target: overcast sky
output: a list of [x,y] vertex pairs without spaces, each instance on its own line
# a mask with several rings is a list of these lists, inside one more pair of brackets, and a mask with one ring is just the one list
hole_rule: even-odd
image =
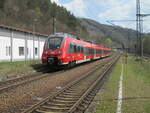
[[[67,8],[67,10],[68,10],[76,16],[79,17],[90,18],[95,20],[99,22],[105,24],[109,24],[105,21],[116,20],[135,20],[136,18],[136,0],[51,0],[51,1],[63,6]],[[150,0],[141,0],[141,12],[145,14],[146,13],[150,13]],[[133,29],[137,28],[134,26],[136,25],[135,22],[114,22],[114,24],[124,27],[133,28]],[[144,21],[144,31],[150,31],[150,17],[147,17],[143,19],[147,21]]]

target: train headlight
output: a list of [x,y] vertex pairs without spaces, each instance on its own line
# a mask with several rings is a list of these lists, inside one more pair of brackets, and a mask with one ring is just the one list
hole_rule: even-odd
[[61,55],[62,51],[61,53],[61,49],[60,51],[59,49],[58,54]]

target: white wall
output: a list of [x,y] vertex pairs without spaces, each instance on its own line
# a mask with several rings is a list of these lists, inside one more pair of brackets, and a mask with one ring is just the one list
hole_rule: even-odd
[[[25,60],[34,59],[41,59],[42,51],[43,53],[43,48],[45,40],[47,37],[39,35],[32,35],[34,34],[18,31],[16,31],[11,29],[11,30],[3,28],[0,28],[0,61],[11,61],[11,57],[13,61],[19,60],[23,60],[27,59]],[[6,47],[11,47],[11,44],[12,46],[12,58],[11,56],[11,52],[10,55],[6,55]],[[19,47],[24,47],[24,55],[19,55]],[[37,48],[37,55],[33,55],[35,52],[35,48]],[[11,38],[12,39],[12,45],[11,43]],[[32,57],[35,56],[34,58]],[[28,49],[28,53],[27,51]]]
[[8,55],[6,55],[6,47],[9,47],[10,45],[10,37],[0,36],[0,61],[3,60],[10,60],[10,56]]
[[[39,48],[38,47],[38,37],[36,36],[34,36],[34,47],[37,48],[37,52]],[[35,59],[38,59],[39,55],[38,57],[38,51],[36,56],[36,53],[35,55]]]
[[41,58],[43,51],[44,44],[45,42],[45,38],[44,37],[40,37],[39,39],[40,43],[40,58]]
[[27,35],[27,44],[28,52],[27,59],[33,59],[33,36],[31,35]]
[[13,40],[13,54],[14,52],[13,56],[14,60],[24,60],[25,59],[25,55],[23,55],[19,56],[19,47],[25,47],[25,34],[23,33],[18,32],[14,31]]

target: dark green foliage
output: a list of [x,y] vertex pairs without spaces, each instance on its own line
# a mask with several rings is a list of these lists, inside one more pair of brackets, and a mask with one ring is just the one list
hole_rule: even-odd
[[35,27],[34,31],[39,32],[45,34],[51,34],[53,31],[53,17],[56,19],[55,24],[56,32],[65,32],[73,34],[83,38],[83,39],[97,42],[102,45],[104,40],[105,41],[107,38],[111,40],[115,47],[117,45],[116,43],[120,44],[124,44],[126,47],[129,43],[127,42],[131,41],[130,46],[133,48],[135,44],[135,39],[136,35],[134,30],[126,29],[124,29],[120,27],[116,27],[104,25],[89,19],[79,19],[77,18],[63,7],[51,2],[49,1],[51,0],[0,0],[0,24],[4,24],[10,26],[17,27],[28,30],[33,31],[33,26]]
[[4,6],[5,0],[0,0],[0,10],[3,10]]
[[107,46],[104,42],[107,38],[111,40],[112,40],[112,42],[111,46],[123,47],[121,46],[124,45],[125,47],[129,47],[129,48],[133,49],[136,42],[136,32],[135,30],[127,29],[116,26],[110,26],[98,23],[98,22],[88,19],[82,18],[84,19],[80,19],[82,25],[86,28],[90,35],[90,37],[93,37],[93,40],[97,41],[95,42],[100,42],[100,44],[103,44]]
[[[0,0],[0,10],[4,9],[3,14],[1,14],[0,15],[2,15],[0,20],[0,24],[4,24],[9,25],[16,27],[20,27],[26,29],[33,30],[33,26],[34,24],[36,28],[34,29],[38,32],[42,32],[40,33],[48,34],[52,33],[53,26],[53,16],[56,20],[56,27],[61,33],[61,31],[65,32],[70,31],[74,31],[76,28],[78,23],[76,17],[73,15],[63,7],[57,5],[57,4],[49,2],[51,1],[49,0]],[[79,24],[80,28],[78,29],[82,29],[80,25]],[[35,19],[37,20],[35,23]],[[0,12],[1,13],[1,10]]]
[[145,53],[150,55],[150,35],[144,37],[143,46],[144,53]]

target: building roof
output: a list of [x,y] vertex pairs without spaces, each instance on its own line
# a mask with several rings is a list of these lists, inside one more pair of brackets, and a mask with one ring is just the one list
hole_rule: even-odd
[[46,37],[49,35],[38,33],[39,32],[35,32],[28,30],[20,28],[16,28],[16,27],[9,26],[2,24],[0,24],[0,28],[3,28],[11,30],[18,31],[31,34],[36,35],[38,35]]

